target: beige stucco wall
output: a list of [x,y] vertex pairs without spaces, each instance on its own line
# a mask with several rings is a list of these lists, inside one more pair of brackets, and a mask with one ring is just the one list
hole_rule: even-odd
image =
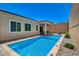
[[[3,27],[0,28],[1,34],[2,39],[1,37],[0,40],[0,41],[9,40],[10,40],[14,39],[12,40],[22,38],[24,37],[28,37],[31,36],[38,35],[40,31],[38,31],[40,30],[36,31],[36,25],[39,25],[39,22],[37,21],[31,20],[21,17],[14,15],[3,12],[0,12],[0,23],[1,21],[0,25]],[[22,23],[21,27],[22,31],[20,32],[10,32],[9,29],[9,21],[11,20],[16,20],[21,22]],[[31,24],[31,31],[24,31],[24,24],[25,22]]]
[[79,30],[76,28],[71,29],[69,30],[71,38],[72,41],[76,48],[79,48],[79,32],[78,34]]
[[[79,48],[79,26],[76,26],[76,24],[79,24],[78,21],[79,23],[79,15],[76,14],[79,12],[79,4],[72,4],[72,7],[69,19],[69,32],[71,36],[71,39],[74,44],[76,48]],[[77,13],[77,11],[78,11],[78,12]]]
[[47,31],[50,33],[54,33],[52,32],[54,28],[53,29],[53,24],[47,24]]
[[69,19],[69,28],[77,24],[78,22],[76,15],[78,10],[78,4],[72,4],[72,7]]
[[54,24],[52,28],[53,30],[52,31],[56,33],[64,32],[68,31],[69,26],[67,25],[69,24]]

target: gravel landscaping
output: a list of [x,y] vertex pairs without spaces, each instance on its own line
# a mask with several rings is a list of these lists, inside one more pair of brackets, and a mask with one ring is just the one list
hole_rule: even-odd
[[65,42],[66,43],[70,43],[73,44],[71,40],[72,39],[67,39],[65,38],[62,43],[58,52],[57,56],[79,56],[79,49],[69,49],[64,47]]

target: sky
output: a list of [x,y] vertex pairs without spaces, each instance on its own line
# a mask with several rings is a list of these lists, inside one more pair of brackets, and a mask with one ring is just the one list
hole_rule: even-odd
[[73,4],[70,4],[66,3],[68,4],[64,3],[6,3],[8,4],[3,3],[1,4],[0,2],[0,9],[3,10],[11,12],[17,14],[27,17],[37,20],[41,21],[46,20],[47,20],[54,23],[64,23],[68,22],[69,17],[72,5]]

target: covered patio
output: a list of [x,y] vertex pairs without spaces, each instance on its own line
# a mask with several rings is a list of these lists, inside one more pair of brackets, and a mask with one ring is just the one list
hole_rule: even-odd
[[40,21],[40,34],[43,34],[48,35],[46,34],[51,34],[53,29],[53,24],[51,22],[47,21]]

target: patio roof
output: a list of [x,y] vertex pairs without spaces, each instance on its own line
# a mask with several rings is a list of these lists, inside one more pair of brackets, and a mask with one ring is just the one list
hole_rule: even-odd
[[40,21],[40,24],[54,24],[54,23],[47,20],[43,20],[45,21]]

